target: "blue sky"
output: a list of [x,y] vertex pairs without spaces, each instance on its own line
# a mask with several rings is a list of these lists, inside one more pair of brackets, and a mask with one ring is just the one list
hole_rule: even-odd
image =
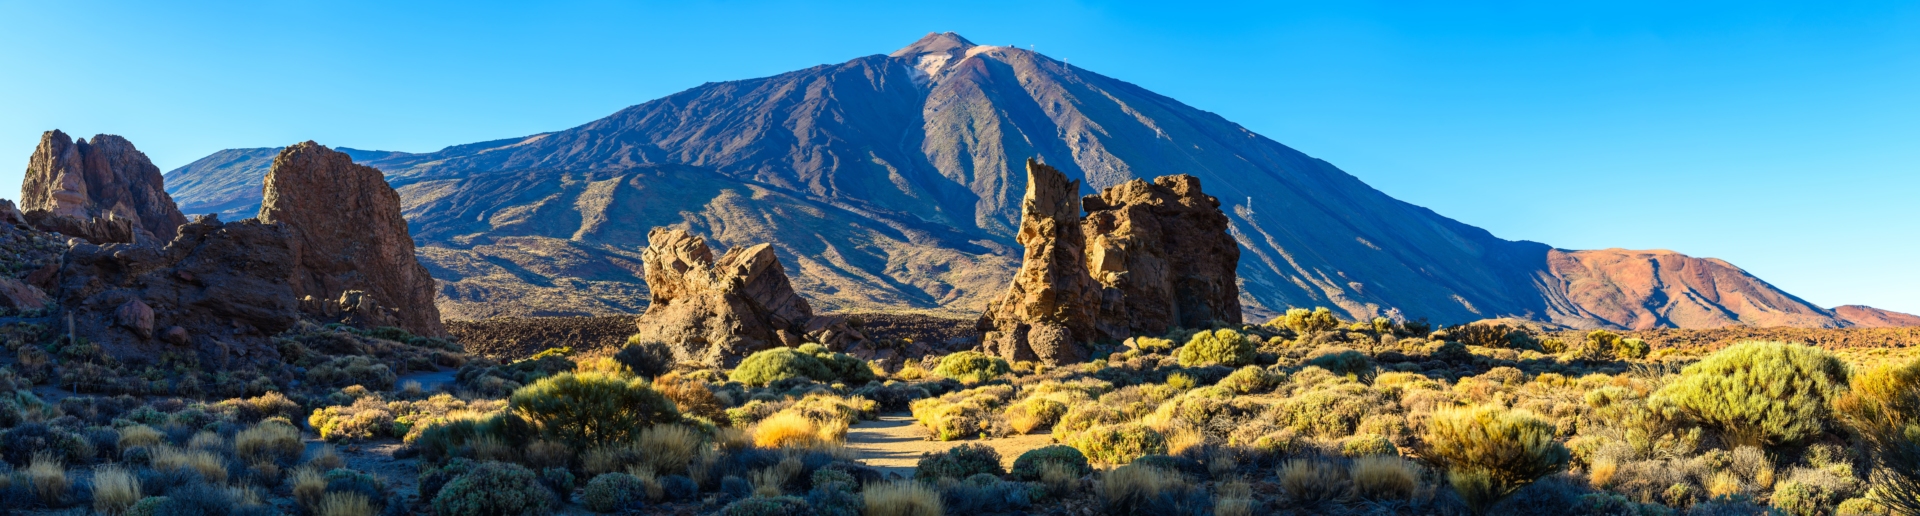
[[410,151],[567,128],[700,83],[755,77],[894,50],[930,31],[955,31],[982,44],[1018,44],[1209,110],[1339,166],[1389,194],[1509,238],[1540,241],[1564,248],[1660,248],[1725,259],[1818,305],[1865,304],[1920,314],[1920,202],[1920,4],[1909,2],[1404,2],[1250,3],[977,1],[808,4],[752,2],[400,2],[0,2],[0,163],[0,196],[12,197],[40,131],[123,134],[168,170],[222,148],[276,146],[309,139],[333,146]]

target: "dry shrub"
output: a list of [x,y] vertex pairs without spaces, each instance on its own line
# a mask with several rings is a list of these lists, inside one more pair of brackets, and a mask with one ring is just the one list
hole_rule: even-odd
[[142,498],[139,478],[123,467],[116,465],[110,465],[97,468],[93,477],[93,507],[99,513],[111,516],[119,516],[125,514],[128,509]]
[[867,485],[862,494],[865,505],[864,516],[943,516],[944,512],[939,492],[926,485],[911,481],[896,481],[887,483]]
[[657,425],[640,432],[634,446],[640,450],[647,467],[652,471],[664,474],[678,474],[686,470],[699,451],[701,443],[700,435],[685,425]]
[[701,417],[722,424],[727,423],[726,405],[717,398],[703,381],[683,375],[680,371],[674,371],[654,379],[652,383],[655,390],[673,402],[681,413]]
[[1322,503],[1346,499],[1350,494],[1352,485],[1347,471],[1327,461],[1312,459],[1295,459],[1284,463],[1278,472],[1278,482],[1282,490],[1281,499],[1287,503],[1298,506],[1312,506]]
[[1611,484],[1620,466],[1613,458],[1596,458],[1591,464],[1588,474],[1589,485],[1595,489],[1603,489]]
[[1060,401],[1047,397],[1033,396],[1008,406],[1003,415],[1014,433],[1023,435],[1044,427],[1050,426],[1067,412],[1068,406]]
[[771,497],[783,495],[783,486],[792,481],[794,477],[804,470],[804,465],[797,457],[789,456],[774,466],[750,473],[750,479],[753,483],[755,495]]
[[1369,456],[1355,459],[1349,467],[1349,476],[1352,482],[1354,494],[1362,498],[1379,501],[1412,499],[1418,491],[1420,474],[1419,466],[1399,456]]
[[227,444],[226,440],[217,434],[209,431],[202,431],[193,435],[187,443],[188,449],[216,451],[224,449]]
[[323,472],[344,467],[345,463],[343,459],[338,455],[334,446],[327,444],[319,447],[312,458],[307,461],[307,465]]
[[557,468],[565,468],[571,464],[573,457],[572,448],[562,443],[544,439],[538,439],[527,446],[525,455],[528,465],[536,469]]
[[64,465],[58,455],[44,451],[33,453],[29,466],[23,471],[33,490],[42,502],[50,506],[57,506],[64,497],[69,485]]
[[1564,469],[1571,458],[1569,451],[1554,439],[1555,426],[1528,411],[1507,409],[1496,405],[1484,405],[1478,407],[1437,411],[1427,425],[1425,455],[1447,468],[1449,481],[1471,508],[1483,509],[1540,478]]
[[642,466],[635,466],[627,470],[627,474],[638,480],[648,501],[658,501],[664,497],[664,491],[655,472]]
[[753,445],[764,448],[809,447],[822,439],[820,434],[821,428],[808,418],[797,413],[783,411],[761,421],[753,428]]
[[196,449],[184,450],[170,446],[159,446],[154,449],[151,456],[151,464],[154,470],[192,470],[209,483],[225,483],[228,477],[225,461],[218,455],[208,450]]
[[132,425],[120,429],[117,444],[120,449],[124,450],[131,447],[150,447],[160,444],[164,438],[160,431],[146,425]]
[[303,507],[313,510],[321,503],[327,484],[324,474],[311,467],[297,469],[287,480],[292,494],[297,503]]
[[1167,455],[1181,455],[1186,451],[1204,446],[1208,437],[1202,432],[1193,428],[1184,426],[1174,430],[1167,438]]
[[1047,461],[1040,464],[1038,468],[1041,484],[1045,486],[1048,492],[1058,496],[1068,494],[1077,490],[1080,478],[1080,471],[1073,464],[1057,461]]
[[316,516],[372,516],[377,514],[368,498],[363,494],[356,492],[334,492],[325,494],[313,511]]
[[518,454],[515,448],[499,437],[489,434],[480,436],[472,440],[472,447],[476,460],[483,461],[515,462]]
[[261,423],[236,434],[234,444],[236,454],[246,462],[267,462],[277,464],[293,464],[304,452],[304,444],[300,437],[298,430],[287,424],[275,420]]
[[1242,480],[1221,484],[1217,491],[1214,503],[1214,515],[1219,516],[1251,516],[1258,503],[1253,496],[1251,486]]
[[1168,490],[1189,488],[1185,477],[1177,472],[1141,465],[1127,465],[1106,472],[1097,486],[1098,493],[1108,514],[1133,514]]
[[597,476],[606,473],[622,471],[639,463],[642,459],[638,450],[632,444],[619,444],[594,448],[587,451],[582,457],[583,468],[591,475]]

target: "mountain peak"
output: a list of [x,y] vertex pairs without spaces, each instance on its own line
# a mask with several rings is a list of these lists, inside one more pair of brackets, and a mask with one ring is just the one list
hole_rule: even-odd
[[954,32],[935,33],[931,32],[919,40],[890,54],[893,57],[906,57],[930,53],[945,53],[957,50],[963,50],[976,45]]

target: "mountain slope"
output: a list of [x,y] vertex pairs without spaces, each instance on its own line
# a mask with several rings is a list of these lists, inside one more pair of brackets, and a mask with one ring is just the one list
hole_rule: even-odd
[[[1018,266],[1013,236],[1025,180],[1020,161],[1032,155],[1083,181],[1087,193],[1131,179],[1185,172],[1200,177],[1206,192],[1222,200],[1243,251],[1239,269],[1244,304],[1254,317],[1291,307],[1325,305],[1356,318],[1387,316],[1450,322],[1509,316],[1584,326],[1776,324],[1840,326],[1834,316],[1721,262],[1681,256],[1606,258],[1608,252],[1558,250],[1534,242],[1514,242],[1389,197],[1339,169],[1221,118],[1136,86],[1017,48],[973,45],[955,34],[931,34],[899,51],[762,78],[705,84],[567,130],[412,154],[394,153],[370,159],[400,189],[423,256],[443,282],[441,303],[450,317],[488,313],[622,313],[644,303],[637,271],[632,259],[651,225],[686,226],[726,247],[772,241],[800,290],[821,308],[908,308],[976,313]],[[211,189],[204,195],[180,189],[191,206],[242,206]],[[234,169],[209,166],[168,176],[183,181]]]
[[[283,149],[279,147],[222,150],[164,174],[164,180],[169,194],[181,199],[180,210],[187,214],[216,213],[224,220],[237,220],[254,217],[259,211],[262,195],[263,181],[270,169],[273,158]],[[387,151],[367,151],[348,148],[337,148],[358,163],[382,168],[383,159],[404,158],[410,154]]]

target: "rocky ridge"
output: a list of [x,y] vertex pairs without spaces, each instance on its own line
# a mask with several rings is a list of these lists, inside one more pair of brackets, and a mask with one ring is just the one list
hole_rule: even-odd
[[146,156],[125,139],[114,135],[96,135],[92,140],[72,139],[58,129],[44,133],[30,160],[22,185],[21,207],[27,220],[40,227],[97,243],[132,242],[160,246],[173,238],[186,220],[164,188],[162,175]]

